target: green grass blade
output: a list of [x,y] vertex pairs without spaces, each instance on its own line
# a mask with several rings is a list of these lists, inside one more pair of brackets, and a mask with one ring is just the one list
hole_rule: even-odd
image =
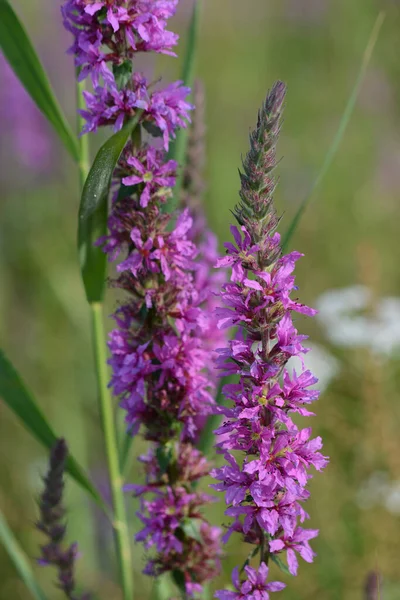
[[373,27],[366,47],[363,56],[359,72],[340,121],[339,125],[321,168],[307,195],[302,201],[285,235],[283,236],[282,245],[283,250],[286,251],[289,243],[298,226],[302,216],[310,201],[314,193],[321,183],[329,169],[336,155],[345,132],[352,115],[360,89],[382,26],[385,18],[385,12],[381,11],[378,15]]
[[7,552],[21,578],[31,593],[32,597],[36,600],[46,600],[46,597],[37,582],[26,555],[24,551],[23,551],[13,533],[9,527],[4,516],[0,509],[0,540]]
[[[59,436],[56,435],[34,398],[25,386],[22,380],[11,363],[6,357],[2,351],[0,351],[0,395],[9,408],[10,408],[32,435],[44,446],[50,450]],[[75,480],[95,501],[95,502],[107,512],[108,510],[103,501],[100,495],[88,478],[83,469],[73,457],[69,456],[67,463],[67,471]]]
[[56,131],[68,151],[74,159],[78,161],[78,147],[76,138],[72,132],[55,96],[43,67],[35,50],[23,26],[7,0],[0,0],[0,46],[5,56],[16,75],[34,102]]
[[[195,0],[194,6],[189,28],[188,37],[181,78],[185,86],[193,87],[197,49],[198,36],[200,25],[201,0]],[[169,158],[174,160],[179,164],[173,198],[164,207],[169,212],[173,211],[179,204],[184,172],[184,168],[186,157],[188,134],[188,130],[184,128],[180,128],[176,135],[176,139],[172,141],[170,145]]]
[[107,229],[108,199],[112,176],[119,157],[129,138],[141,118],[142,111],[138,111],[134,118],[130,121],[119,131],[110,137],[99,150],[84,184],[79,211],[78,224],[78,243],[80,266],[87,299],[89,303],[101,302],[104,294],[106,266],[106,255],[100,248],[94,245],[95,241],[106,233]]

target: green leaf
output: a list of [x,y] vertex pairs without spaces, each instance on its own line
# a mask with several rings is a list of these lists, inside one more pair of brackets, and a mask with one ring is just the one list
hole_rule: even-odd
[[182,571],[176,569],[176,570],[172,571],[172,578],[176,586],[177,586],[181,593],[183,598],[187,598],[186,589],[186,581],[184,573]]
[[5,56],[16,75],[36,105],[52,125],[72,157],[77,161],[79,157],[77,141],[68,124],[62,110],[59,105],[37,54],[24,28],[7,0],[0,0],[0,46]]
[[272,561],[279,567],[281,571],[287,575],[292,576],[287,566],[277,554],[272,553],[269,555]]
[[241,573],[243,571],[245,567],[249,565],[251,560],[260,552],[261,548],[259,545],[257,546],[255,546],[249,553],[247,557],[240,570]]
[[0,540],[7,552],[21,578],[31,593],[32,597],[36,600],[46,600],[44,593],[37,582],[26,555],[10,528],[0,509]]
[[161,474],[164,474],[167,470],[173,458],[173,450],[171,446],[167,445],[162,445],[157,447],[156,452],[156,456],[160,470]]
[[183,519],[180,524],[180,527],[183,531],[186,536],[195,540],[200,543],[204,543],[200,533],[200,528],[202,521],[201,519],[193,518],[188,518]]
[[134,118],[127,123],[121,130],[110,137],[98,151],[83,188],[79,211],[78,228],[78,241],[79,257],[83,281],[88,302],[100,302],[103,297],[105,285],[106,261],[106,255],[100,248],[94,245],[98,238],[106,234],[107,228],[108,199],[112,176],[119,157],[129,138],[139,121],[142,111],[138,111]]
[[385,18],[385,12],[381,11],[378,15],[373,27],[364,52],[361,65],[359,72],[343,113],[337,130],[323,162],[322,166],[308,193],[302,201],[282,240],[282,248],[285,252],[289,243],[298,226],[302,216],[305,210],[312,198],[314,193],[321,183],[333,162],[353,112],[362,83],[375,46],[378,39],[379,33]]
[[[192,88],[194,79],[195,67],[200,20],[201,0],[195,0],[193,11],[189,28],[187,45],[184,59],[183,70],[181,78],[187,87]],[[180,128],[177,132],[176,139],[170,143],[169,158],[174,160],[179,164],[173,198],[163,206],[163,210],[171,212],[176,208],[180,201],[180,197],[184,173],[184,168],[186,157],[188,134],[187,128]]]
[[[48,449],[50,450],[59,437],[55,433],[33,397],[26,387],[11,363],[6,357],[2,351],[0,351],[0,395],[8,406],[20,420],[32,435]],[[108,512],[107,508],[99,493],[88,478],[83,469],[71,454],[67,461],[67,471],[86,492],[88,492],[98,505]]]
[[126,60],[118,65],[113,65],[113,72],[114,76],[118,89],[124,89],[130,81],[132,77],[132,60]]

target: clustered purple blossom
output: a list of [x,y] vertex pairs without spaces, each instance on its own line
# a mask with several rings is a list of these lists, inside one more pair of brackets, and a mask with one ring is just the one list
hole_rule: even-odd
[[51,565],[57,568],[58,576],[58,585],[69,600],[89,600],[89,595],[78,595],[75,590],[75,580],[74,575],[77,552],[77,544],[73,543],[64,549],[63,543],[66,531],[65,518],[65,509],[62,502],[64,483],[63,479],[68,452],[66,442],[60,438],[54,445],[51,452],[48,472],[44,479],[45,486],[39,501],[40,517],[35,527],[48,537],[48,542],[41,547],[41,557],[38,561],[40,565],[45,566]]
[[[227,254],[217,265],[232,268],[231,282],[224,285],[220,296],[224,306],[218,309],[219,328],[237,327],[234,339],[219,352],[218,364],[224,374],[239,376],[239,383],[224,385],[224,393],[234,407],[218,409],[227,419],[216,432],[222,437],[216,446],[227,462],[211,474],[220,482],[212,487],[224,492],[228,507],[225,514],[234,518],[223,540],[228,539],[232,532],[241,533],[245,541],[256,546],[250,556],[260,555],[260,567],[258,574],[251,568],[245,567],[246,580],[240,582],[238,571],[234,572],[234,582],[237,592],[219,591],[216,595],[220,600],[247,599],[268,599],[268,591],[279,591],[284,585],[277,583],[266,584],[268,558],[277,559],[285,550],[290,573],[296,576],[298,567],[297,554],[310,563],[315,556],[308,542],[318,534],[317,530],[305,529],[298,524],[309,518],[302,505],[310,494],[306,488],[311,465],[320,471],[328,461],[319,451],[322,446],[320,437],[311,439],[311,428],[299,429],[290,416],[293,412],[304,416],[313,415],[305,407],[318,398],[318,392],[309,387],[317,381],[309,371],[290,374],[285,365],[292,356],[300,356],[307,351],[302,345],[306,336],[299,335],[293,323],[292,312],[313,316],[315,311],[292,299],[290,294],[296,289],[292,273],[300,253],[282,254],[279,234],[275,232],[278,222],[271,198],[276,184],[271,173],[276,165],[275,148],[280,126],[280,119],[286,87],[279,81],[268,96],[259,114],[257,127],[250,137],[251,148],[243,163],[244,171],[241,175],[241,202],[234,213],[241,229],[231,227],[235,243],[226,243]],[[239,460],[237,450],[245,454]]]
[[95,131],[100,126],[113,125],[115,131],[119,130],[126,120],[134,116],[138,110],[144,110],[141,122],[157,126],[162,133],[165,149],[168,149],[170,139],[175,137],[175,130],[179,127],[184,127],[192,107],[185,99],[191,91],[179,82],[175,82],[161,89],[155,89],[154,84],[148,82],[142,73],[132,72],[132,62],[138,52],[154,52],[174,55],[171,49],[177,42],[178,36],[166,30],[167,20],[174,15],[178,0],[107,0],[100,2],[91,2],[87,0],[66,0],[62,8],[65,27],[74,35],[74,41],[69,52],[75,56],[75,65],[80,71],[78,79],[82,80],[90,76],[94,88],[93,92],[84,91],[87,109],[80,111],[86,122],[83,132]]
[[[154,577],[169,570],[189,595],[200,592],[202,583],[214,577],[219,571],[220,529],[210,525],[202,515],[202,507],[211,501],[210,496],[196,491],[193,485],[210,470],[207,461],[194,446],[200,424],[213,410],[214,401],[207,369],[211,367],[211,354],[203,340],[209,334],[212,318],[204,309],[209,291],[201,272],[205,267],[198,259],[198,252],[191,238],[192,219],[187,208],[181,212],[174,223],[174,216],[161,211],[161,207],[171,195],[171,188],[164,185],[166,177],[171,178],[172,161],[162,162],[163,151],[145,147],[135,149],[129,144],[122,156],[115,174],[116,181],[128,181],[134,170],[134,193],[128,186],[116,187],[112,211],[109,220],[109,234],[102,242],[111,259],[121,258],[117,265],[118,276],[112,284],[128,293],[126,302],[116,310],[114,317],[118,326],[110,333],[110,342],[113,392],[121,399],[130,433],[135,436],[141,429],[145,438],[154,443],[148,454],[140,460],[146,464],[146,486],[126,486],[142,499],[139,517],[145,527],[135,537],[149,548],[154,547],[157,553],[147,564],[144,572]],[[149,152],[154,175],[143,177],[142,164],[149,170]],[[161,165],[168,165],[166,172],[160,173]]]
[[211,239],[207,232],[198,233],[188,207],[176,214],[167,214],[162,208],[171,197],[176,178],[177,163],[167,159],[166,152],[177,128],[186,126],[192,106],[186,101],[189,89],[176,82],[162,89],[154,89],[141,74],[132,71],[132,62],[137,52],[152,51],[173,54],[171,48],[177,43],[177,36],[166,30],[167,19],[175,13],[177,0],[109,0],[105,2],[90,2],[83,0],[67,0],[63,6],[64,24],[75,35],[71,50],[82,79],[91,75],[94,93],[85,93],[87,109],[81,113],[87,120],[84,132],[93,131],[99,126],[112,125],[116,131],[139,110],[143,111],[139,123],[152,135],[163,136],[163,149],[154,143],[143,144],[134,136],[122,153],[113,177],[112,207],[108,222],[109,235],[99,241],[110,260],[117,260],[115,286],[127,294],[113,316],[117,326],[110,334],[112,388],[126,414],[129,434],[135,435],[140,431],[152,444],[148,454],[140,459],[145,464],[146,482],[144,486],[126,486],[142,499],[139,515],[144,527],[135,538],[156,551],[146,564],[145,573],[154,577],[170,571],[183,593],[190,596],[201,592],[203,583],[215,577],[219,570],[220,530],[207,522],[202,510],[213,498],[196,490],[196,482],[211,470],[206,460],[194,445],[202,422],[214,409],[211,370],[214,345],[211,334],[216,318],[208,312],[210,292],[219,276],[212,273],[211,267],[217,258],[216,243],[208,248],[205,260],[196,245]]

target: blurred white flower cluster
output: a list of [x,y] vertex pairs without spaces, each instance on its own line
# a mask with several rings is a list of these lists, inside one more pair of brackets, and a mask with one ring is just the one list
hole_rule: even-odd
[[[321,295],[317,301],[316,306],[319,312],[317,317],[326,334],[327,338],[335,345],[347,347],[369,347],[374,354],[390,357],[400,351],[400,297],[384,297],[373,303],[372,291],[365,286],[356,285],[351,287],[329,290]],[[371,312],[371,304],[375,304]]]
[[388,474],[384,471],[375,471],[366,479],[357,492],[357,502],[361,509],[369,509],[379,505],[384,507],[389,513],[396,515],[400,515],[400,480],[390,480]]

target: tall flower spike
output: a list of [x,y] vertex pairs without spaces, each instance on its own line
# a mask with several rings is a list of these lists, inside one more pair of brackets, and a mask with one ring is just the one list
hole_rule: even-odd
[[59,439],[51,450],[48,472],[44,479],[45,486],[39,501],[40,517],[36,525],[38,529],[48,537],[48,543],[41,547],[42,557],[37,561],[44,566],[51,565],[57,568],[58,574],[58,586],[69,600],[89,600],[89,595],[78,596],[75,591],[75,582],[74,578],[75,562],[77,554],[77,544],[71,544],[68,548],[63,548],[63,543],[66,531],[65,521],[65,509],[62,502],[64,484],[63,480],[68,453],[68,449],[65,440]]
[[224,395],[233,402],[233,407],[218,409],[227,419],[216,432],[221,437],[216,445],[217,451],[225,457],[225,464],[211,473],[219,482],[212,487],[225,493],[228,507],[225,514],[234,518],[226,533],[225,540],[234,532],[242,534],[244,541],[255,546],[248,556],[260,556],[260,567],[258,572],[246,565],[247,580],[240,579],[238,570],[234,572],[234,582],[237,592],[219,591],[215,596],[221,600],[268,598],[268,591],[280,591],[284,586],[278,582],[266,583],[269,559],[285,552],[290,573],[296,576],[298,567],[297,554],[310,563],[315,556],[308,542],[318,534],[318,530],[304,529],[300,525],[308,516],[301,505],[310,495],[306,488],[311,465],[320,471],[328,461],[319,452],[322,445],[320,437],[311,440],[311,428],[299,429],[291,419],[291,413],[311,415],[306,406],[318,398],[318,392],[308,388],[317,381],[308,370],[290,374],[285,366],[291,356],[300,356],[307,351],[302,345],[306,336],[298,335],[293,323],[292,313],[297,312],[312,316],[316,312],[290,297],[295,288],[293,273],[296,260],[302,255],[296,252],[282,256],[279,234],[275,231],[279,222],[273,204],[273,194],[276,184],[273,171],[276,165],[276,144],[280,128],[280,121],[286,89],[283,83],[277,82],[273,87],[259,113],[257,126],[250,136],[250,150],[244,161],[241,176],[240,203],[233,212],[241,228],[231,227],[235,243],[226,243],[227,256],[217,262],[218,267],[232,267],[231,281],[223,286],[220,296],[224,306],[217,310],[220,328],[236,326],[238,331],[228,346],[219,350],[218,366],[224,374],[236,375],[239,382],[223,386]]
[[[171,197],[177,165],[175,161],[167,160],[166,151],[178,128],[186,126],[192,106],[186,100],[189,90],[178,81],[160,89],[148,83],[141,73],[133,72],[133,60],[137,52],[150,51],[170,53],[178,38],[166,29],[167,21],[175,12],[178,0],[109,0],[95,3],[84,0],[66,0],[63,9],[65,24],[74,36],[72,51],[81,79],[91,76],[94,92],[85,94],[87,109],[82,113],[87,122],[84,131],[94,131],[98,126],[113,125],[116,131],[140,109],[142,113],[140,124],[150,135],[148,144],[130,142],[123,151],[113,177],[113,199],[108,225],[110,234],[99,241],[111,260],[118,260],[114,285],[125,292],[124,304],[114,313],[116,325],[110,336],[112,377],[111,386],[126,414],[127,427],[133,436],[140,431],[151,444],[150,452],[140,460],[146,465],[146,481],[144,486],[128,486],[141,500],[140,518],[145,528],[136,536],[148,548],[155,548],[155,556],[150,556],[144,572],[154,577],[166,572],[171,572],[184,595],[192,595],[201,592],[203,583],[214,577],[219,568],[220,529],[210,526],[201,509],[213,499],[191,488],[210,468],[194,445],[201,423],[212,410],[211,353],[205,341],[212,321],[207,313],[209,289],[210,260],[202,258],[199,240],[193,229],[193,219],[186,208],[177,215],[166,214],[160,208]],[[163,148],[152,140],[152,136],[163,137]]]

